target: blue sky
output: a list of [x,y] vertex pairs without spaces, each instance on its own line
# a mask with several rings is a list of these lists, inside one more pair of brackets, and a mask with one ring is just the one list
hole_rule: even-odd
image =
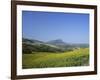
[[66,42],[69,43],[89,43],[89,14],[85,14],[73,13],[69,13],[53,12],[42,12],[36,11],[38,12],[34,11],[23,11],[22,14],[22,23],[23,37],[26,38],[34,39],[46,42],[47,41],[59,39],[61,39]]

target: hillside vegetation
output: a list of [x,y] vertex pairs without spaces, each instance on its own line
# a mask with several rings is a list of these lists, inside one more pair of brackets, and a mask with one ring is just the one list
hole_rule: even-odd
[[72,51],[73,49],[82,48],[87,48],[90,46],[87,44],[70,44],[69,42],[69,44],[65,42],[64,41],[59,39],[50,41],[49,42],[45,42],[37,40],[31,39],[33,40],[29,39],[23,38],[22,46],[22,50],[23,54],[30,54],[34,52],[56,52],[54,53],[58,52],[56,53],[60,52],[61,54],[61,52]]
[[65,67],[80,66],[88,66],[89,64],[89,48],[82,48],[78,49],[75,49],[71,51],[58,52],[54,53],[56,52],[35,52],[35,51],[30,54],[31,53],[23,54],[22,57],[22,66],[24,69],[31,68],[42,68],[57,67]]

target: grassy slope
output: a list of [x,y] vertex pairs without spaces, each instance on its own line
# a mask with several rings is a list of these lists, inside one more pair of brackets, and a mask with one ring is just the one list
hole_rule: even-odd
[[41,52],[30,54],[23,54],[22,58],[22,62],[23,68],[39,68],[54,67],[62,67],[77,66],[82,66],[89,65],[89,49],[87,48],[83,49],[81,49],[68,52],[60,53],[53,53],[45,52]]

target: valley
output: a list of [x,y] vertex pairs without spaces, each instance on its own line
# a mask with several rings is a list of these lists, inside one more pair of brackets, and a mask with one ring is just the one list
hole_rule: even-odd
[[81,66],[89,66],[89,45],[87,44],[70,44],[63,42],[65,41],[59,40],[55,40],[47,42],[40,41],[36,40],[27,39],[23,38],[22,47],[23,45],[22,58],[22,67],[23,69],[36,68],[43,68],[58,67],[66,67]]

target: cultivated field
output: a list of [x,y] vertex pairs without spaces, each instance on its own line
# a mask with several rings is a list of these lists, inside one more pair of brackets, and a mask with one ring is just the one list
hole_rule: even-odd
[[24,69],[29,68],[42,68],[57,67],[65,67],[80,66],[88,66],[89,64],[89,48],[79,48],[81,49],[77,49],[70,51],[66,51],[61,53],[61,52],[54,53],[48,52],[34,52],[30,54],[23,54],[22,59],[22,66]]

